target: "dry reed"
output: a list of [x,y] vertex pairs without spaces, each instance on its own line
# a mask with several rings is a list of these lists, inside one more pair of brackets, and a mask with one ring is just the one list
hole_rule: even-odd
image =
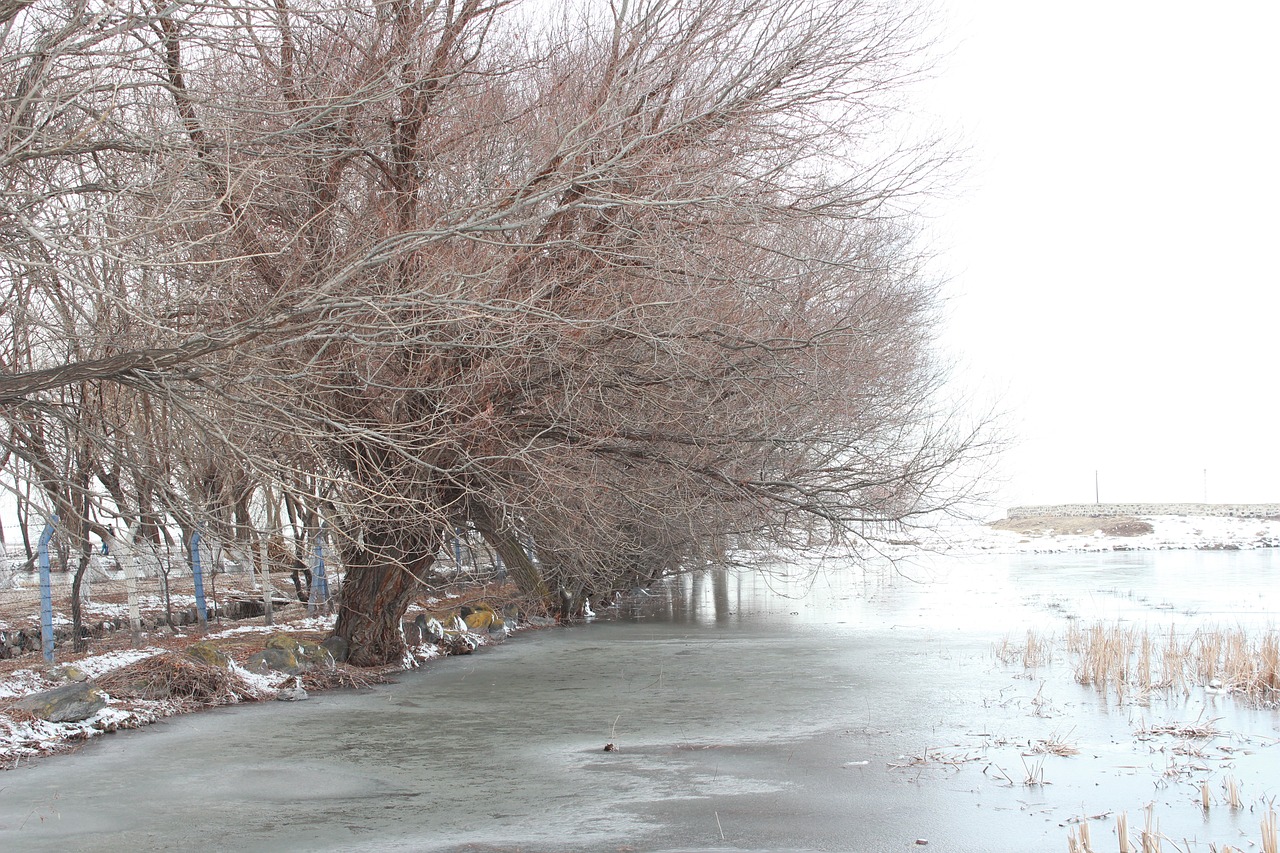
[[1223,787],[1226,793],[1226,800],[1229,807],[1233,810],[1238,810],[1242,808],[1242,802],[1240,798],[1239,786],[1236,780],[1231,776],[1226,776],[1223,781]]
[[1065,737],[1053,733],[1047,738],[1039,739],[1030,747],[1029,754],[1036,755],[1050,754],[1061,757],[1068,757],[1079,754],[1080,750],[1066,741]]
[[[1071,625],[1065,641],[1072,659],[1075,678],[1079,683],[1114,693],[1119,702],[1129,698],[1143,699],[1156,690],[1190,693],[1189,685],[1200,685],[1210,693],[1235,693],[1264,706],[1280,705],[1280,636],[1275,629],[1266,630],[1260,637],[1253,638],[1243,629],[1203,628],[1184,639],[1172,627],[1165,637],[1154,637],[1144,629],[1098,623],[1085,629]],[[1029,647],[1018,649],[1037,659],[1047,659],[1052,653]]]
[[1142,849],[1142,853],[1161,853],[1161,839],[1159,831],[1159,822],[1154,819],[1154,804],[1149,804],[1146,808],[1145,824],[1140,836]]
[[1006,665],[1020,661],[1025,669],[1033,669],[1052,662],[1052,637],[1043,636],[1034,629],[1028,629],[1025,641],[1015,641],[1012,635],[1006,635],[994,649],[995,657]]
[[1267,813],[1263,818],[1261,825],[1261,838],[1260,845],[1262,853],[1280,853],[1280,833],[1278,833],[1277,814],[1273,809],[1268,809]]
[[1094,853],[1091,843],[1089,827],[1087,818],[1077,826],[1071,828],[1068,838],[1068,845],[1069,853]]
[[1027,756],[1022,756],[1022,762],[1024,766],[1025,774],[1023,785],[1029,787],[1043,786],[1045,784],[1044,769],[1044,757],[1041,755],[1028,763]]

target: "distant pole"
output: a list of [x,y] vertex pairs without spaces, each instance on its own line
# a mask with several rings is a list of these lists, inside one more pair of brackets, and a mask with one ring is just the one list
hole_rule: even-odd
[[1203,499],[1204,503],[1208,504],[1207,489],[1207,467],[1203,471]]
[[1100,504],[1099,478],[1097,469],[1095,469],[1095,504]]
[[38,541],[38,559],[40,578],[41,624],[43,655],[46,662],[52,664],[54,660],[54,640],[52,618],[51,572],[48,549],[58,521],[56,514],[51,514]]

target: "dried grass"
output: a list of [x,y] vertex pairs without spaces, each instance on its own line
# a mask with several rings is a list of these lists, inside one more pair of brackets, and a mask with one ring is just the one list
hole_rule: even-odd
[[[1176,737],[1184,740],[1213,738],[1219,734],[1216,724],[1221,718],[1214,718],[1207,720],[1201,720],[1161,723],[1139,728],[1139,734],[1154,736],[1160,735]],[[1198,755],[1198,750],[1187,749],[1187,754]]]
[[1053,733],[1048,738],[1035,740],[1028,754],[1037,755],[1053,755],[1061,757],[1068,757],[1079,754],[1080,750],[1066,741],[1066,737]]
[[1162,853],[1161,836],[1159,830],[1159,822],[1154,819],[1154,804],[1149,804],[1145,809],[1145,824],[1140,837],[1142,853]]
[[1280,853],[1280,832],[1278,832],[1277,813],[1269,808],[1267,813],[1263,818],[1261,825],[1261,838],[1260,845],[1262,853]]
[[200,705],[229,704],[258,698],[241,680],[226,670],[205,664],[181,653],[164,652],[106,673],[97,680],[97,686],[115,698],[175,701],[183,704]]
[[380,672],[362,669],[339,663],[332,669],[314,669],[303,673],[300,677],[302,687],[308,691],[320,691],[338,688],[353,689],[366,689],[378,684],[390,683],[391,679],[386,675]]
[[1091,842],[1089,826],[1087,821],[1082,821],[1078,826],[1071,829],[1068,839],[1068,845],[1069,853],[1094,853]]
[[1072,625],[1065,640],[1072,661],[1076,681],[1115,695],[1120,702],[1127,698],[1142,700],[1155,691],[1190,693],[1189,684],[1205,687],[1209,693],[1234,693],[1263,706],[1280,706],[1280,636],[1275,629],[1266,630],[1260,637],[1252,637],[1243,629],[1200,629],[1184,639],[1171,627],[1167,636],[1157,637],[1133,627],[1099,623],[1084,629]]
[[1120,853],[1130,853],[1130,846],[1127,823],[1127,812],[1122,812],[1117,815],[1116,827],[1116,831]]
[[1241,809],[1243,805],[1241,800],[1238,782],[1231,776],[1225,776],[1222,785],[1226,795],[1226,801],[1229,807],[1233,810],[1237,810]]
[[1042,755],[1028,763],[1027,756],[1022,756],[1022,761],[1025,773],[1023,785],[1029,787],[1039,787],[1046,784],[1044,773],[1044,756]]

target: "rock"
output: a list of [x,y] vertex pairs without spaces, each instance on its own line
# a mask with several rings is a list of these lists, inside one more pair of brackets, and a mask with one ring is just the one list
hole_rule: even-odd
[[207,641],[200,641],[183,650],[184,654],[204,664],[226,670],[230,668],[230,658],[219,650],[211,643]]
[[12,703],[15,709],[26,711],[44,720],[55,723],[70,722],[79,722],[93,716],[107,705],[105,699],[98,689],[86,681],[68,684],[51,690],[29,695]]
[[476,647],[476,641],[467,632],[447,632],[440,644],[443,651],[449,655],[462,655],[472,653]]
[[246,663],[246,669],[259,674],[265,674],[272,671],[295,675],[300,673],[302,669],[296,656],[292,651],[273,647],[268,647],[250,657]]
[[350,649],[349,645],[345,639],[336,635],[328,637],[320,643],[320,646],[329,652],[336,663],[344,663],[348,660],[350,653]]
[[269,649],[277,649],[290,652],[295,655],[299,653],[300,643],[296,638],[289,634],[281,632],[277,632],[269,637],[264,646]]
[[296,656],[304,669],[316,668],[320,669],[331,670],[335,667],[336,660],[331,651],[320,644],[306,640],[298,640]]
[[424,642],[428,642],[438,644],[444,639],[445,633],[445,629],[439,619],[435,618],[426,619],[424,616],[419,618],[424,618],[425,622],[422,628]]
[[278,701],[301,701],[309,698],[308,694],[300,684],[295,681],[295,686],[282,688],[278,692],[276,697]]
[[83,682],[88,680],[89,676],[77,667],[71,664],[65,665],[53,668],[49,671],[49,675],[54,679],[63,680],[70,682]]
[[[468,630],[479,632],[487,630],[494,621],[495,615],[492,609],[482,605],[477,609],[462,613],[464,622]],[[469,610],[469,608],[463,608],[463,612]]]

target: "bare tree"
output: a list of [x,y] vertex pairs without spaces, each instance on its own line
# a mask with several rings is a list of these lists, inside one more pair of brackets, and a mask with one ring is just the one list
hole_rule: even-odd
[[[336,628],[358,663],[381,664],[401,655],[400,617],[429,575],[448,530],[469,523],[490,541],[526,592],[567,614],[590,592],[608,592],[715,559],[727,541],[791,544],[859,541],[871,521],[916,518],[957,498],[953,474],[985,441],[938,406],[941,374],[929,355],[935,297],[919,273],[906,210],[942,155],[885,144],[879,135],[898,83],[911,72],[916,23],[896,6],[807,0],[655,0],[574,6],[548,25],[511,0],[184,4],[98,14],[70,1],[7,5],[5,134],[13,141],[0,169],[14,177],[0,213],[12,323],[0,367],[0,397],[9,426],[52,412],[51,397],[74,385],[86,399],[109,385],[177,425],[169,438],[101,425],[65,438],[95,448],[101,507],[144,516],[155,499],[214,525],[241,526],[246,488],[286,493],[333,533],[348,570]],[[152,453],[142,443],[173,447],[175,436],[213,448],[222,460],[211,468],[194,453]]]

